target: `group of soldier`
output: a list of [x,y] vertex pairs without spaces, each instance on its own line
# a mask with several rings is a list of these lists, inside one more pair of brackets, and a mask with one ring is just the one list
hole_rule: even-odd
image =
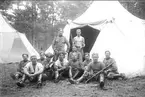
[[[124,79],[125,75],[121,73],[118,72],[118,69],[116,63],[114,59],[110,57],[111,53],[110,51],[105,51],[105,56],[106,56],[103,61],[103,62],[98,61],[99,56],[98,53],[94,53],[91,55],[87,52],[83,52],[83,48],[85,47],[85,41],[84,37],[81,36],[81,30],[77,28],[76,32],[77,36],[73,38],[73,41],[72,50],[70,53],[70,44],[67,39],[63,36],[63,32],[61,29],[58,34],[54,39],[52,43],[52,47],[54,52],[53,54],[49,52],[49,53],[40,52],[40,59],[37,59],[36,55],[30,56],[30,60],[28,60],[28,54],[23,54],[22,56],[23,60],[19,63],[17,71],[15,74],[11,74],[11,77],[16,80],[16,84],[20,87],[24,87],[26,83],[25,84],[26,81],[33,82],[37,82],[37,87],[42,87],[42,83],[47,80],[52,80],[56,83],[63,79],[68,79],[68,81],[72,84],[79,84],[80,82],[84,82],[92,80],[93,81],[98,81],[99,83],[100,88],[103,89],[105,84],[105,79],[117,79],[119,78]],[[65,50],[65,45],[67,45],[67,50]]]

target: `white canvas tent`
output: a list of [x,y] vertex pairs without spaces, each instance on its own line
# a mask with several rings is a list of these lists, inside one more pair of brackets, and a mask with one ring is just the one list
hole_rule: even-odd
[[29,56],[32,55],[36,55],[38,58],[39,56],[38,52],[34,49],[26,37],[25,34],[20,33],[10,26],[4,18],[0,12],[0,54],[1,62],[7,63],[12,62],[20,62],[18,61],[22,60],[22,54],[25,53],[29,54]]
[[[73,21],[68,23],[65,27],[64,30],[64,35],[69,41],[70,39],[71,41],[70,36],[76,36],[75,32],[78,27],[82,30],[82,36],[85,37],[86,43],[86,47],[83,49],[87,52],[93,53],[96,52],[99,54],[99,58],[101,62],[105,56],[104,52],[107,50],[111,50],[111,56],[116,60],[119,71],[120,72],[124,73],[129,77],[131,77],[144,74],[144,65],[145,45],[145,25],[143,24],[143,20],[140,19],[134,16],[130,13],[117,1],[94,1],[86,11],[85,13],[84,13],[79,17]],[[53,52],[51,45],[46,52]],[[92,43],[89,42],[92,41]]]

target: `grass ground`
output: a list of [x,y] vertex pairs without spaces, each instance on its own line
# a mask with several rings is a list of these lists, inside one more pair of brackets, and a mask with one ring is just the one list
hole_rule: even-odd
[[124,80],[108,81],[106,82],[106,86],[107,90],[103,90],[99,89],[97,84],[94,83],[84,84],[73,85],[68,82],[67,80],[61,81],[58,83],[57,84],[50,81],[47,81],[45,85],[42,88],[38,89],[36,88],[34,84],[32,85],[25,85],[27,86],[23,88],[19,88],[15,85],[15,81],[12,80],[9,75],[11,72],[15,72],[16,70],[16,65],[14,64],[0,64],[0,86],[0,90],[1,94],[0,97],[145,97],[145,77],[138,77],[130,79],[123,81]]

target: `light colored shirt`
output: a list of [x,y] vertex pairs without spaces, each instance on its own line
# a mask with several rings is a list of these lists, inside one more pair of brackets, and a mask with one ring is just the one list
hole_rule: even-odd
[[85,46],[85,42],[84,37],[80,36],[81,37],[76,36],[75,38],[74,36],[74,46],[79,47],[81,48]]
[[29,62],[29,64],[28,62],[24,68],[24,72],[25,71],[30,74],[38,73],[39,72],[43,72],[44,68],[44,67],[41,63],[37,62],[35,68],[32,64],[32,62]]
[[62,63],[59,59],[55,62],[55,66],[59,67],[60,68],[68,65],[68,60],[67,59],[63,59]]

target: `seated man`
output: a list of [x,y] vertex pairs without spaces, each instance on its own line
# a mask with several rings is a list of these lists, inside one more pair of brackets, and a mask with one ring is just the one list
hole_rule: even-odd
[[47,78],[47,79],[51,79],[52,80],[54,76],[54,61],[52,61],[53,54],[52,53],[48,53],[44,56],[46,56],[46,60],[44,62],[44,74],[46,74]]
[[114,59],[109,56],[111,55],[110,51],[105,51],[105,54],[106,58],[104,58],[103,63],[104,63],[106,67],[111,64],[113,65],[105,71],[106,74],[108,79],[116,79],[120,78],[124,79],[125,77],[125,75],[124,74],[120,74],[118,73],[118,69],[116,63]]
[[54,67],[55,65],[54,69],[55,67],[55,82],[58,82],[60,79],[60,77],[66,74],[68,74],[68,70],[69,71],[67,64],[68,66],[68,61],[65,57],[65,53],[63,52],[62,51],[59,55],[59,57],[57,61],[56,60]]
[[16,79],[17,80],[23,76],[24,72],[23,70],[25,65],[29,62],[28,58],[28,54],[22,54],[22,56],[23,60],[19,63],[17,71],[15,74],[11,74],[10,76],[15,80]]
[[16,84],[20,87],[24,87],[24,83],[27,79],[31,82],[33,82],[37,81],[37,84],[39,88],[42,84],[42,75],[44,68],[44,67],[41,63],[37,62],[37,58],[34,54],[34,56],[31,56],[31,62],[28,62],[24,68],[24,74],[21,80],[22,81],[17,82]]
[[84,69],[86,69],[90,62],[91,64],[92,60],[90,58],[90,54],[89,53],[85,53],[85,59],[83,63]]
[[[85,79],[89,78],[89,77],[93,76],[94,73],[95,74],[102,70],[103,68],[104,70],[105,65],[101,62],[98,61],[99,56],[98,55],[97,53],[93,53],[92,56],[93,61],[89,64],[84,72],[84,73],[79,79],[75,80],[71,79],[70,80],[69,79],[70,83],[74,84],[72,83],[78,83],[84,80]],[[104,86],[104,81],[105,77],[104,79],[104,73],[103,72],[101,73],[97,76],[94,77],[94,80],[98,81],[99,79],[100,87],[101,88],[105,87]],[[93,71],[93,74],[88,73],[89,72],[92,70]]]
[[40,53],[40,59],[38,59],[38,63],[39,61],[43,66],[45,61],[46,61],[46,57],[44,52],[42,50]]
[[46,69],[50,69],[48,68],[52,67],[52,63],[54,63],[52,60],[53,54],[51,53],[47,53],[46,55],[45,53],[46,59],[44,62],[44,68]]
[[77,54],[77,58],[81,63],[82,61],[82,56],[80,52],[79,52],[75,46],[73,46],[72,50],[73,51],[69,53],[69,60],[73,59],[72,58],[72,54],[75,53]]
[[77,54],[75,53],[72,54],[72,58],[73,59],[69,60],[68,64],[69,68],[69,75],[70,79],[74,79],[81,76],[82,75],[84,71],[83,67],[83,63],[77,59]]

